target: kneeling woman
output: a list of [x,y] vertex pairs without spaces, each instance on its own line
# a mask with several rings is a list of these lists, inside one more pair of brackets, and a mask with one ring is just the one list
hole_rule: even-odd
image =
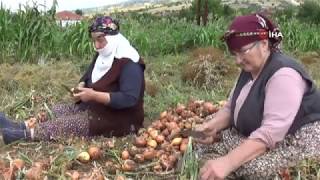
[[230,51],[234,56],[236,63],[242,70],[227,104],[213,117],[209,121],[198,128],[207,134],[207,138],[198,140],[203,143],[212,143],[217,133],[221,133],[221,141],[201,148],[208,150],[203,158],[205,162],[200,171],[202,180],[223,179],[232,174],[235,179],[273,179],[281,169],[295,164],[305,158],[320,157],[320,94],[312,80],[303,68],[293,59],[280,52],[278,46],[282,38],[280,32],[268,18],[257,14],[249,15],[236,17],[225,34],[224,38]]
[[145,66],[137,51],[131,46],[129,42],[123,35],[119,33],[119,23],[110,17],[98,17],[95,21],[89,28],[89,32],[92,38],[96,53],[91,64],[81,79],[78,88],[79,92],[72,94],[77,103],[73,104],[63,104],[54,106],[53,111],[56,117],[54,120],[38,124],[33,128],[29,128],[23,123],[17,124],[10,121],[2,113],[0,117],[0,126],[3,136],[3,141],[7,144],[20,139],[47,140],[55,139],[60,137],[79,136],[87,137],[99,135],[112,136],[122,136],[130,133],[134,133],[143,126],[144,114],[143,106],[144,86],[144,70]]

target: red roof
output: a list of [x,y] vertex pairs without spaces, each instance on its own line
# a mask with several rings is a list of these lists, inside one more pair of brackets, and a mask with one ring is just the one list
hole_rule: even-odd
[[81,20],[83,17],[73,12],[69,11],[63,11],[56,13],[56,19],[59,20]]

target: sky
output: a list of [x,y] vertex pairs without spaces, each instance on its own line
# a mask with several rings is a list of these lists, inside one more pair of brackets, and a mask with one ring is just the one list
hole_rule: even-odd
[[[114,4],[126,1],[127,0],[57,0],[58,4],[57,11],[68,10],[73,10],[86,8],[97,7]],[[32,5],[34,1],[35,2],[40,6],[38,7],[45,7],[42,5],[46,4],[46,9],[50,9],[52,5],[53,0],[0,0],[4,7],[13,11],[17,10],[19,8],[19,4],[23,4],[23,5],[27,4]]]

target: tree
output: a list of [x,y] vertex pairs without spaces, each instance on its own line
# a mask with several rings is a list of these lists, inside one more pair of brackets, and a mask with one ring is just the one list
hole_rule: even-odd
[[76,11],[75,9],[75,13],[81,16],[83,15],[83,11],[81,9],[77,9]]
[[201,18],[202,20],[202,25],[206,25],[208,21],[208,17],[210,13],[214,19],[220,16],[229,16],[233,14],[234,13],[232,9],[229,6],[225,5],[222,4],[221,0],[194,0],[191,7],[191,10],[195,16],[196,17],[197,25],[201,25]]
[[320,4],[315,1],[310,0],[305,2],[299,7],[298,17],[297,15],[297,17],[304,22],[310,22],[316,24],[320,24]]

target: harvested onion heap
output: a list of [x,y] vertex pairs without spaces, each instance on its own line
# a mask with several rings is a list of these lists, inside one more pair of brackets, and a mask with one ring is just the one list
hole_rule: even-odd
[[219,105],[214,105],[210,102],[198,101],[190,101],[187,106],[180,104],[178,104],[176,108],[165,111],[161,113],[159,119],[155,120],[147,129],[141,129],[135,138],[132,146],[122,151],[121,156],[123,163],[121,169],[125,171],[135,171],[138,165],[136,164],[150,161],[160,162],[153,167],[153,172],[159,172],[166,171],[174,168],[179,157],[184,153],[187,148],[188,142],[188,137],[182,137],[180,134],[181,130],[194,128],[198,124],[203,123],[205,117],[218,111],[219,107],[223,105],[224,102],[220,102]]

